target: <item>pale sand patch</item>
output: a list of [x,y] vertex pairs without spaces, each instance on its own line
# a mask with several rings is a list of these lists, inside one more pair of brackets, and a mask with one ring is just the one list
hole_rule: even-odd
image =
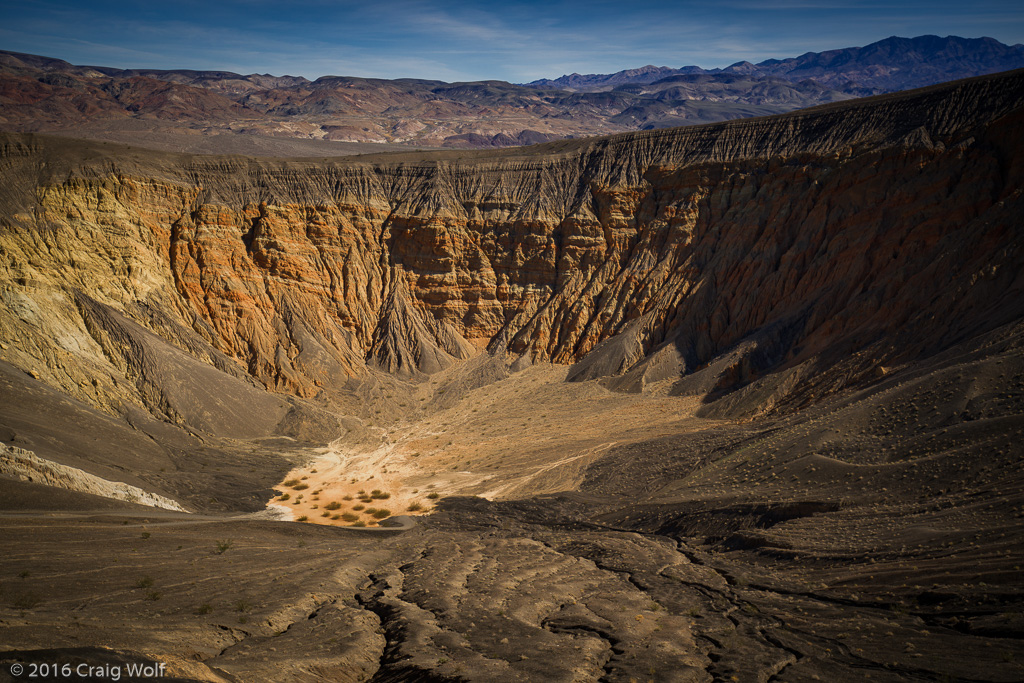
[[295,517],[293,510],[286,505],[272,502],[267,504],[267,509],[279,514],[284,520],[290,521],[294,521]]
[[[453,403],[447,395],[448,407],[431,409],[450,387],[445,384],[452,369],[410,389],[410,402],[423,397],[425,406],[407,421],[381,431],[380,444],[373,448],[346,444],[341,438],[322,450],[313,462],[292,470],[284,481],[298,480],[301,490],[281,484],[278,489],[289,493],[289,501],[273,500],[272,505],[287,507],[295,520],[306,515],[308,522],[348,525],[358,520],[371,527],[378,523],[365,509],[387,509],[391,515],[428,513],[436,501],[427,495],[477,495],[491,499],[507,499],[576,489],[583,479],[587,467],[617,445],[702,429],[717,422],[693,417],[700,400],[695,397],[670,397],[663,391],[634,394],[614,393],[595,382],[566,383],[566,366],[539,364],[487,385],[466,392]],[[388,495],[387,499],[359,500],[376,490]],[[340,505],[334,510],[325,509],[332,502]]]

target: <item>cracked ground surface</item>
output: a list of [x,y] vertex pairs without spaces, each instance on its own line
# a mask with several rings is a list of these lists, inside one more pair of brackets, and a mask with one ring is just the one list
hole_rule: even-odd
[[[920,551],[912,566],[899,557],[854,564],[809,554],[797,575],[785,571],[793,561],[752,550],[725,551],[696,539],[618,529],[588,521],[596,506],[573,495],[527,505],[466,498],[449,500],[444,510],[405,532],[360,532],[307,525],[250,521],[187,523],[128,514],[3,519],[11,551],[7,562],[20,567],[17,546],[42,539],[52,563],[35,563],[27,576],[4,581],[5,590],[33,586],[38,605],[23,598],[20,609],[4,612],[5,667],[14,661],[52,661],[91,656],[88,648],[109,648],[126,662],[149,657],[170,663],[174,675],[186,680],[493,681],[1020,680],[1024,658],[1018,595],[1014,587],[950,581],[940,590],[916,592],[909,581],[922,580],[941,550]],[[893,590],[892,573],[903,573],[906,590]],[[1000,565],[976,568],[991,580]],[[543,513],[558,510],[557,521],[545,523]],[[36,649],[43,630],[50,648]]]
[[[60,511],[28,511],[24,499],[36,485],[0,482],[7,511],[0,514],[4,552],[0,562],[0,680],[8,680],[11,663],[162,661],[173,680],[240,681],[914,681],[1024,681],[1024,538],[1023,365],[1017,330],[978,350],[900,371],[884,381],[787,415],[745,421],[661,422],[647,433],[635,422],[606,439],[616,444],[589,454],[570,491],[545,492],[543,475],[535,480],[540,491],[492,500],[461,494],[452,482],[435,510],[407,528],[360,529],[264,520],[250,515],[189,515],[158,511],[67,492],[51,495]],[[540,471],[545,452],[556,461],[594,444],[586,431],[576,432],[562,449],[547,438],[542,446],[523,453],[523,467],[508,466],[508,481]],[[497,417],[522,423],[538,384],[536,372],[507,377],[496,395],[524,397]],[[482,419],[468,405],[440,414],[463,452]],[[479,447],[472,454],[477,466],[501,480],[500,455]],[[571,414],[581,404],[545,407],[553,417]],[[569,389],[589,401],[602,390],[594,385]],[[420,457],[456,459],[459,449]],[[660,413],[667,397],[653,397]],[[559,385],[542,385],[549,398]],[[602,421],[590,414],[587,430]]]

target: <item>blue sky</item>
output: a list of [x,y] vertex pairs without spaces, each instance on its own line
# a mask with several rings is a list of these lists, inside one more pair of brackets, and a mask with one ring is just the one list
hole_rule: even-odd
[[225,2],[191,0],[103,2],[53,0],[48,2],[0,0],[0,48],[60,58],[74,63],[121,67],[208,69],[307,76],[348,75],[389,78],[410,77],[450,81],[495,79],[522,82],[574,72],[605,73],[646,65],[722,67],[743,59],[753,61],[794,56],[807,52],[867,44],[894,34],[909,37],[926,34],[993,37],[1008,44],[1024,43],[1024,14],[1020,1],[982,0],[972,3],[937,0],[898,0],[875,2],[844,0],[707,0],[703,2],[643,0],[498,0],[494,2],[405,0],[354,2],[346,0],[233,0]]

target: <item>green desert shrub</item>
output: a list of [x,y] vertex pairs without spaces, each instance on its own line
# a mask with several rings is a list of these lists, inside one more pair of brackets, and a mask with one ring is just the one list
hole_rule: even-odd
[[326,510],[337,510],[342,507],[341,503],[337,502],[338,501],[333,501],[324,506]]
[[358,520],[358,515],[351,513],[345,513],[340,516],[345,521],[350,522],[354,522]]
[[371,514],[375,519],[383,519],[388,517],[392,514],[389,510],[385,509],[380,509]]

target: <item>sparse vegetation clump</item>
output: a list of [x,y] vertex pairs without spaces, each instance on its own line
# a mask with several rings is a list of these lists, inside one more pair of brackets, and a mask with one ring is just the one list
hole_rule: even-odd
[[436,500],[440,498],[440,495],[436,492],[432,492],[427,495],[427,498],[432,500]]
[[136,584],[136,588],[146,588],[150,587],[154,585],[154,580],[149,576],[147,575],[140,578]]
[[300,483],[292,487],[294,491],[295,490],[297,491],[304,490],[310,488],[308,484],[304,483]]
[[423,510],[423,504],[417,501],[408,504],[407,511],[411,512],[415,512]]
[[233,541],[229,540],[221,540],[217,541],[216,548],[216,554],[222,554],[228,550],[233,546]]
[[213,610],[212,606],[208,603],[204,603],[196,608],[195,613],[198,615],[202,615],[209,614]]
[[345,513],[341,515],[341,519],[347,522],[354,522],[358,520],[358,515],[351,513]]
[[296,521],[300,522],[304,522],[308,521],[309,517],[305,515],[301,515],[303,516],[298,517]]
[[361,511],[365,509],[365,506],[361,504],[357,504],[351,508],[355,511]]
[[285,493],[281,495],[280,494],[279,500],[281,501],[285,501],[289,500],[291,496],[290,495],[289,493]]
[[287,480],[282,484],[285,486],[289,487],[293,487],[300,484],[300,480],[298,479],[289,479],[291,480]]
[[391,498],[391,494],[378,489],[374,489],[370,495],[371,499],[381,500],[385,500]]
[[331,510],[331,511],[340,509],[342,506],[338,501],[333,501],[324,506],[326,510]]
[[391,512],[386,509],[378,509],[371,515],[377,519],[384,519],[390,516]]

